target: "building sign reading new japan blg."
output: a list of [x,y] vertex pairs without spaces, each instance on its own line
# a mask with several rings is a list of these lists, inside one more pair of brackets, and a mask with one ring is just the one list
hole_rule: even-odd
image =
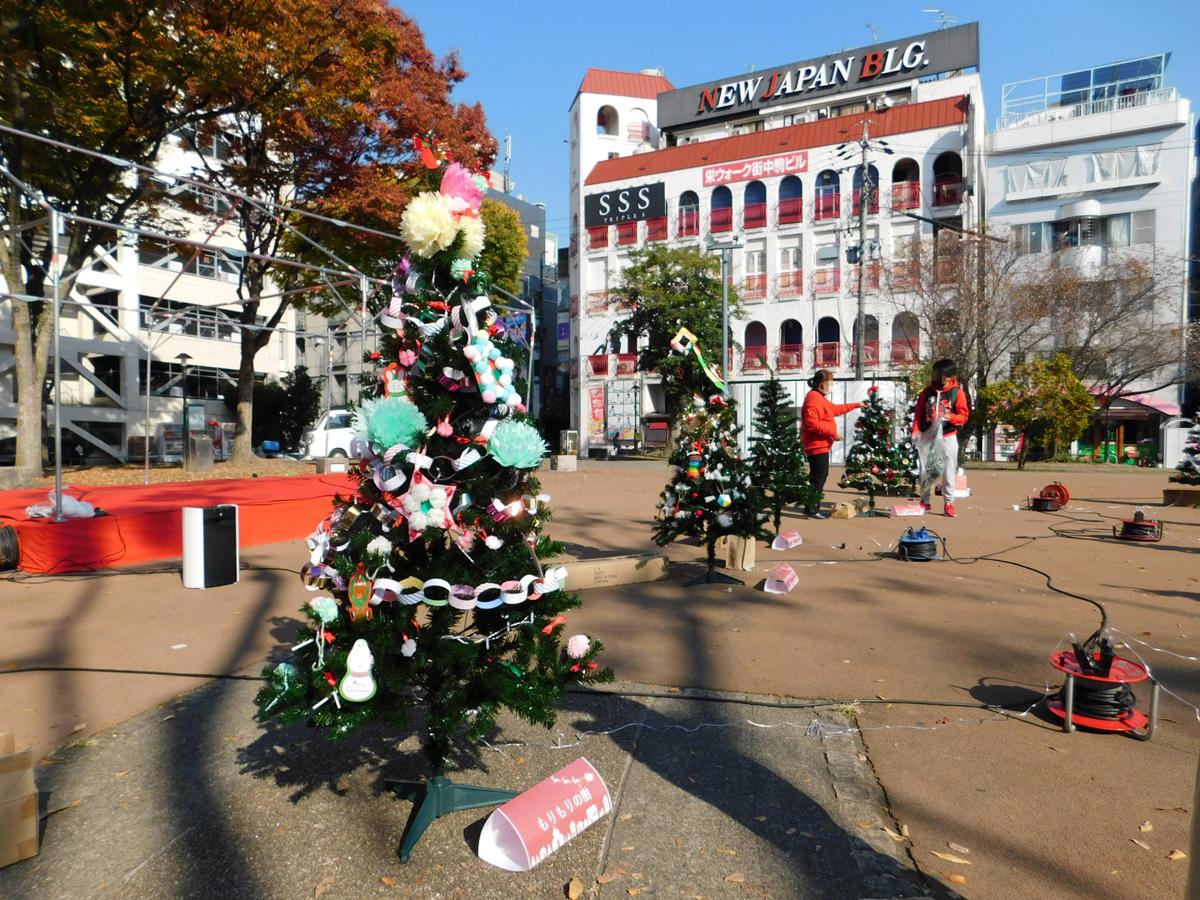
[[665,185],[662,181],[647,185],[613,189],[596,194],[584,195],[585,227],[594,227],[659,218],[666,215]]
[[959,27],[937,31],[890,43],[857,49],[774,69],[761,70],[716,84],[704,84],[658,94],[658,118],[660,127],[669,129],[756,111],[771,106],[817,97],[823,97],[924,76],[978,66],[978,25],[971,23]]

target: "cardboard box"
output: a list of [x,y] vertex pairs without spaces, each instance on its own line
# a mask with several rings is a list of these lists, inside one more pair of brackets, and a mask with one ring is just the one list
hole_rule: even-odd
[[623,556],[611,556],[582,559],[565,558],[556,560],[548,565],[564,565],[567,569],[566,587],[571,590],[578,590],[654,581],[667,577],[667,555],[658,553],[647,553]]
[[0,868],[37,855],[39,851],[38,838],[38,796],[34,776],[32,750],[28,748],[16,752],[13,734],[0,733]]

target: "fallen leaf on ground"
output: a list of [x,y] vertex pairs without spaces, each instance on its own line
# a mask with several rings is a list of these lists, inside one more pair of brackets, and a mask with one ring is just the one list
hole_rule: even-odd
[[910,837],[909,827],[905,824],[900,824],[900,834],[906,838]]
[[631,845],[629,846],[624,846],[620,848],[621,850],[626,852],[630,851],[634,851],[635,847]]
[[165,722],[172,720],[176,718],[175,714],[171,714],[159,719],[160,723]]
[[314,898],[319,898],[333,885],[335,880],[332,875],[328,875],[318,883],[314,889]]
[[1063,749],[1058,747],[1053,746],[1049,746],[1048,750],[1049,749],[1056,752],[1067,752]]
[[67,734],[74,734],[80,732],[86,728],[86,723],[77,723]]
[[794,827],[793,827],[786,830],[785,834],[789,836],[793,834],[798,830]]
[[676,848],[681,847],[681,842],[679,837],[675,835],[674,840],[674,841]]
[[737,856],[736,851],[729,848],[719,847],[713,852],[720,854],[730,856]]
[[644,889],[640,887],[632,887],[627,889],[627,894],[630,896],[636,896],[640,894]]
[[395,887],[398,883],[397,879],[387,876],[381,876],[380,881],[385,885],[391,887]]
[[114,773],[114,777],[123,777],[129,774],[130,770],[124,770]]
[[765,822],[768,818],[764,815],[765,816],[759,816],[755,817],[755,821],[761,822]]
[[633,817],[631,813],[626,813],[619,816],[619,821],[624,822],[629,821]]
[[1144,833],[1150,832],[1153,830],[1153,826],[1150,821],[1146,821],[1139,826],[1139,830]]
[[745,883],[745,877],[743,873],[739,872],[735,872],[725,877],[724,882],[740,884]]
[[1149,844],[1141,840],[1131,838],[1131,841],[1138,846],[1146,850],[1150,850],[1151,848]]
[[953,854],[943,853],[939,851],[931,851],[933,855],[943,860],[957,864],[967,865],[971,865],[970,861],[967,860]]
[[948,848],[956,853],[964,856],[969,855],[971,851],[965,846],[952,842],[947,842]]
[[886,826],[881,826],[884,831],[896,842],[901,842],[906,841],[904,837]]
[[579,900],[582,896],[584,892],[584,887],[581,881],[576,878],[572,878],[567,884],[564,889],[566,897],[570,900]]
[[1186,858],[1188,856],[1183,850],[1176,849],[1167,855],[1167,859],[1173,862]]
[[618,866],[610,866],[596,879],[599,884],[606,884],[618,878],[628,874],[624,869]]
[[958,874],[946,872],[942,872],[942,877],[951,882],[957,884],[965,884],[966,880],[965,876]]
[[349,779],[344,776],[337,779],[335,786],[336,790],[340,792],[344,792],[348,790],[350,786]]
[[1181,806],[1175,806],[1171,807],[1155,807],[1155,811],[1176,811],[1186,814],[1190,811],[1186,808]]

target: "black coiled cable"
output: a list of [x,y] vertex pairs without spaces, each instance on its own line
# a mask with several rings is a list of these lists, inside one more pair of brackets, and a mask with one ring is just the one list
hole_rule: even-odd
[[1128,539],[1147,541],[1157,541],[1161,535],[1161,524],[1156,521],[1135,518],[1134,520],[1123,520],[1118,537]]
[[[1078,676],[1074,679],[1073,704],[1073,714],[1098,719],[1118,721],[1127,717],[1135,707],[1136,699],[1129,685],[1124,683],[1116,684],[1092,681]],[[1066,707],[1065,683],[1060,689],[1057,699]]]
[[898,543],[897,554],[899,558],[911,561],[930,561],[938,559],[937,542],[935,538],[923,541],[914,541],[902,540]]

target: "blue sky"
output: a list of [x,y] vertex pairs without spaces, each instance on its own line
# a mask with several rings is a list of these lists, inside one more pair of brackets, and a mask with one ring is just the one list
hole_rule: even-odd
[[939,6],[960,22],[980,22],[981,64],[989,129],[999,112],[1000,84],[1167,51],[1172,52],[1166,81],[1195,103],[1200,100],[1200,52],[1194,46],[1200,27],[1200,2],[1128,2],[963,2],[757,3],[699,0],[672,2],[609,0],[603,3],[483,3],[471,1],[415,0],[398,4],[424,29],[427,44],[438,54],[457,49],[470,76],[455,93],[459,100],[482,103],[496,138],[513,135],[512,176],[520,193],[547,206],[547,227],[565,243],[568,217],[568,108],[588,67],[633,70],[657,65],[677,87],[874,43],[867,23],[875,28],[881,42],[936,29],[935,17],[920,10]]

